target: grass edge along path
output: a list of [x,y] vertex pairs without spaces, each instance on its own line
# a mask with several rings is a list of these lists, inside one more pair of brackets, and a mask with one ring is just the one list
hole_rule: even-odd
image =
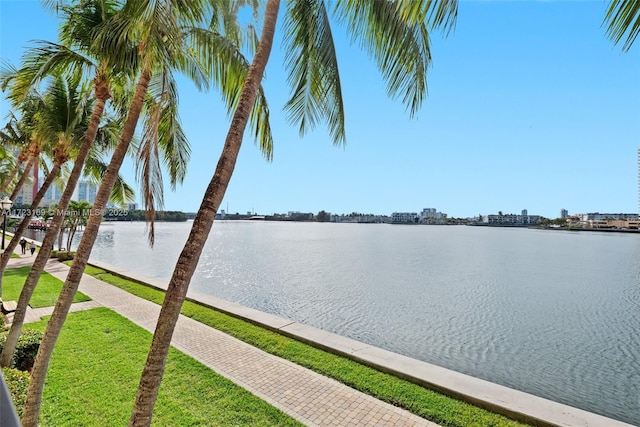
[[[324,351],[309,345],[192,301],[186,300],[181,313],[186,316],[230,335],[264,351],[310,369],[331,378],[371,396],[409,411],[421,417],[447,427],[524,426],[525,424],[450,397],[359,363],[348,358]],[[137,296],[161,305],[164,298],[164,291],[150,285],[126,279],[89,264],[84,272]]]
[[[45,271],[41,276],[28,305],[35,308],[54,306],[56,303],[63,286],[61,281]],[[3,278],[3,294],[4,300],[9,301],[13,300],[18,301],[26,278],[33,266],[30,265],[19,267],[11,267],[6,269]],[[73,302],[82,302],[92,300],[88,297],[80,292],[76,292]]]
[[[69,314],[54,352],[46,382],[40,426],[109,426],[126,425],[129,418],[140,376],[152,338],[150,333],[105,306]],[[226,426],[258,425],[263,426],[303,426],[299,422],[196,360],[174,348],[171,348],[163,381],[154,413],[153,426],[193,426],[197,425]],[[29,324],[29,328],[44,330],[47,320]]]

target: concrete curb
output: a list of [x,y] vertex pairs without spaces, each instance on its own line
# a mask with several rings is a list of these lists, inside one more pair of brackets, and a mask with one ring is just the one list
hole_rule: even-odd
[[[211,308],[303,342],[326,351],[343,356],[439,392],[489,410],[535,426],[618,427],[634,427],[629,424],[483,380],[382,349],[287,319],[246,307],[205,294],[189,291],[187,299]],[[146,277],[129,270],[125,270],[103,262],[91,260],[88,264],[108,271],[118,276],[149,286],[163,290],[167,289],[167,283],[157,279]]]

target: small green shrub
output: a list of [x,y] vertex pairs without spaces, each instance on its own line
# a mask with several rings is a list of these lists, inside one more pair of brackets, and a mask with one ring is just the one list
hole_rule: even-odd
[[[26,372],[32,368],[41,342],[43,337],[43,332],[30,329],[23,329],[21,335],[18,340],[13,358],[12,367]],[[7,332],[0,333],[0,351],[1,351],[6,340]]]
[[73,260],[74,258],[75,252],[59,251],[55,251],[55,250],[50,252],[50,258],[56,258],[60,261],[66,261]]
[[30,380],[30,376],[28,372],[23,371],[13,368],[4,368],[2,372],[12,400],[17,412],[18,417],[22,417],[23,408],[26,401],[27,393]]

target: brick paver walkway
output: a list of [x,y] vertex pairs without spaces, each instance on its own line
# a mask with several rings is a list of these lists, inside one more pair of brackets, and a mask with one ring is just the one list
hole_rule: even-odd
[[[174,347],[187,354],[305,424],[311,426],[433,426],[437,425],[391,405],[371,397],[333,380],[290,362],[262,351],[226,334],[184,316],[180,316],[172,341]],[[92,303],[73,304],[77,308],[82,308],[81,304],[87,308],[100,305],[110,308],[142,327],[153,333],[160,309],[158,305],[142,299],[85,274],[79,290],[93,299]],[[52,259],[46,268],[48,272],[64,281],[69,267]],[[11,260],[13,265],[28,263],[26,258]],[[32,311],[31,317],[51,313],[43,309],[39,312]]]

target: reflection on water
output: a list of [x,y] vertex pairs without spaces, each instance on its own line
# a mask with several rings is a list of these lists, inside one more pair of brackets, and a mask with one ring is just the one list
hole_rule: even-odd
[[[589,233],[454,226],[409,226],[295,223],[231,222],[215,223],[190,289],[286,317],[425,361],[574,406],[640,425],[640,310],[640,236],[631,234]],[[142,223],[104,223],[91,257],[167,281],[190,230],[190,223],[158,223],[155,249],[148,248]]]

